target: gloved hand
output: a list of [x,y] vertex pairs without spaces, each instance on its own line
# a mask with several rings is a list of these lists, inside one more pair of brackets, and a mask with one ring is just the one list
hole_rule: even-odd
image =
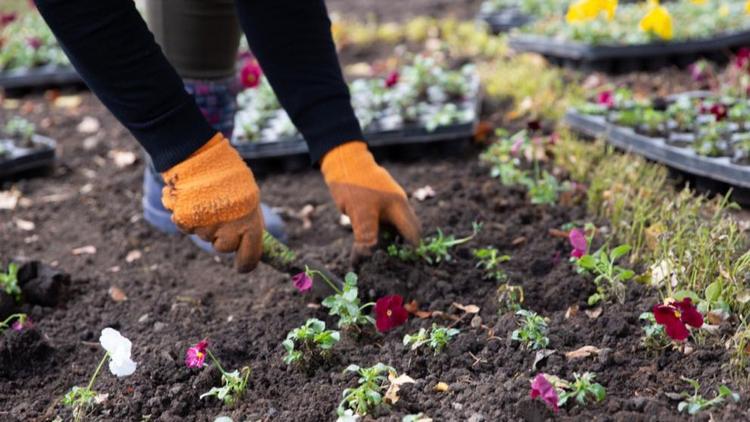
[[190,234],[195,234],[204,240],[212,243],[216,251],[222,253],[235,252],[235,266],[238,272],[249,272],[256,267],[262,253],[262,237],[264,225],[260,204],[260,192],[252,173],[237,152],[221,134],[217,133],[211,140],[185,160],[162,174],[166,185],[162,192],[162,201],[165,207],[173,212],[172,219],[181,230]]
[[352,257],[355,264],[360,258],[372,255],[372,249],[376,244],[378,239],[379,223],[384,222],[393,225],[408,242],[416,246],[420,239],[421,225],[408,201],[405,192],[386,170],[377,164],[368,149],[366,143],[359,141],[352,141],[334,148],[322,158],[321,169],[332,196],[339,210],[350,218],[354,234],[354,244]]

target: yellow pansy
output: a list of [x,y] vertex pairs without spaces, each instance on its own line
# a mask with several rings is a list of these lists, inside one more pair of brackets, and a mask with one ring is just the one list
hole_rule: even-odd
[[750,14],[750,0],[748,0],[745,4],[745,12],[748,14]]
[[612,20],[615,14],[618,3],[618,0],[578,0],[569,6],[566,16],[566,21],[569,23],[579,23],[593,20],[604,14],[608,20]]
[[651,7],[647,14],[643,17],[639,23],[639,29],[643,31],[652,33],[665,40],[671,40],[673,37],[673,27],[672,18],[667,9],[659,5],[657,0],[654,2],[650,2]]
[[703,5],[707,3],[707,0],[691,0],[693,4],[699,5]]
[[730,10],[729,6],[725,3],[723,3],[720,7],[718,11],[720,17],[725,17],[729,16],[730,12]]

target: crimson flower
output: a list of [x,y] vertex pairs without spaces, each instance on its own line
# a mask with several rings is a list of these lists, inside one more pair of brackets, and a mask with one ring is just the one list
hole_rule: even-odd
[[689,335],[688,325],[695,328],[700,328],[703,324],[703,317],[692,303],[691,298],[685,298],[681,301],[671,301],[667,304],[658,304],[654,306],[652,311],[654,315],[656,322],[665,326],[665,330],[667,335],[674,340],[679,341],[685,341]]
[[735,66],[738,68],[746,68],[750,61],[750,49],[745,47],[738,49],[735,58]]
[[387,88],[391,88],[396,85],[399,81],[400,77],[400,75],[398,71],[393,71],[386,77],[385,82],[386,89]]
[[615,100],[613,92],[611,90],[607,90],[599,93],[597,99],[597,103],[604,106],[608,108],[613,108],[615,105]]
[[205,339],[200,341],[195,345],[187,349],[185,360],[185,364],[190,368],[199,368],[203,367],[206,358],[208,343],[207,339]]
[[4,26],[16,20],[17,16],[17,14],[13,12],[8,12],[10,13],[0,13],[0,27]]
[[571,256],[575,258],[580,258],[587,253],[588,246],[584,231],[580,229],[576,228],[570,231],[568,237],[570,243],[573,248],[571,252]]
[[313,284],[312,278],[305,272],[302,272],[297,274],[292,277],[292,282],[297,290],[302,293],[307,291],[311,289]]
[[40,38],[36,37],[30,37],[26,39],[28,46],[35,50],[39,49],[42,45],[42,41]]
[[546,378],[543,374],[539,373],[534,379],[531,384],[530,398],[533,399],[540,397],[545,403],[545,404],[555,412],[558,412],[558,404],[559,398],[555,389]]
[[718,103],[714,103],[709,107],[701,106],[701,113],[709,113],[713,115],[717,121],[721,121],[727,117],[727,108],[724,104]]
[[378,299],[374,307],[374,310],[376,318],[376,327],[379,332],[384,333],[405,323],[408,319],[408,312],[403,306],[403,298],[399,295],[390,295]]
[[244,88],[254,88],[258,86],[260,82],[262,75],[262,70],[257,61],[253,60],[246,60],[243,65],[241,71],[241,82]]
[[527,122],[527,129],[531,131],[537,131],[541,129],[541,122],[538,120],[531,120]]

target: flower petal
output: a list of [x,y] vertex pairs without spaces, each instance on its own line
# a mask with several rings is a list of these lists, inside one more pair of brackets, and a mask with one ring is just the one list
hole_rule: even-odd
[[674,305],[680,310],[681,316],[681,321],[695,328],[699,328],[703,325],[704,321],[703,316],[699,313],[697,309],[692,303],[691,299],[687,297],[680,302],[675,302]]
[[665,326],[666,334],[671,338],[678,341],[683,341],[689,336],[689,332],[684,324],[677,315],[677,308],[670,305],[660,305],[654,305],[653,312],[656,322]]
[[556,413],[558,410],[558,406],[559,398],[555,389],[542,373],[539,373],[534,379],[531,384],[531,388],[530,397],[533,399],[539,397]]

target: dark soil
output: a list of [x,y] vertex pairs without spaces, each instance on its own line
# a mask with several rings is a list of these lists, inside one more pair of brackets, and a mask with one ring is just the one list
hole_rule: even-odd
[[[453,261],[436,266],[402,263],[379,251],[359,269],[361,291],[366,301],[397,292],[420,303],[421,308],[462,316],[452,303],[478,305],[483,328],[471,328],[471,316],[465,316],[455,325],[463,331],[441,355],[409,353],[401,344],[402,337],[434,322],[415,318],[385,336],[369,335],[360,340],[345,337],[336,347],[331,361],[310,375],[284,365],[281,343],[287,332],[313,316],[334,323],[321,308],[294,290],[288,276],[263,265],[250,275],[236,275],[229,261],[204,254],[185,237],[160,234],[141,219],[142,160],[124,168],[116,168],[108,154],[113,150],[139,152],[135,142],[91,94],[83,94],[81,107],[58,108],[39,94],[22,99],[18,109],[0,108],[0,122],[15,113],[23,114],[59,141],[60,164],[52,174],[14,183],[26,199],[13,211],[0,211],[0,261],[37,259],[73,275],[64,301],[56,306],[23,305],[37,328],[19,333],[8,331],[0,344],[0,421],[46,421],[71,415],[58,401],[74,385],[84,386],[103,353],[97,342],[101,328],[113,326],[133,341],[134,359],[140,364],[134,375],[119,381],[104,370],[94,388],[109,398],[91,413],[94,420],[210,421],[219,415],[231,415],[235,420],[332,421],[343,390],[356,384],[354,375],[341,373],[350,362],[368,366],[382,361],[415,378],[418,383],[402,387],[401,400],[389,410],[379,409],[374,416],[384,420],[400,420],[402,415],[423,412],[437,421],[539,421],[554,418],[541,402],[529,400],[529,381],[539,370],[571,380],[574,372],[593,371],[608,393],[605,402],[584,406],[568,406],[557,415],[560,420],[668,421],[685,419],[667,394],[689,390],[680,375],[701,380],[707,397],[714,397],[709,388],[725,382],[742,394],[742,401],[712,411],[715,420],[742,420],[750,417],[747,390],[731,382],[726,367],[727,353],[716,335],[687,356],[672,350],[653,355],[640,346],[641,326],[637,317],[659,300],[655,293],[631,284],[624,304],[607,303],[598,318],[587,317],[585,301],[594,289],[590,280],[576,274],[565,258],[570,253],[566,240],[548,235],[549,230],[585,218],[584,207],[539,207],[529,205],[521,191],[502,187],[476,159],[477,149],[460,156],[406,163],[384,163],[409,193],[430,184],[438,194],[422,202],[411,199],[429,235],[438,228],[458,236],[470,233],[472,221],[482,221],[485,227],[474,241],[453,251]],[[264,202],[296,211],[313,204],[312,227],[306,229],[298,218],[287,219],[291,246],[319,259],[340,275],[348,270],[351,231],[337,224],[339,217],[317,170],[297,174],[271,176],[260,181]],[[512,283],[524,285],[526,307],[549,318],[551,355],[532,368],[536,355],[508,339],[517,326],[512,313],[498,313],[495,282],[485,281],[471,256],[471,248],[493,246],[513,257],[505,266]],[[205,336],[226,368],[252,367],[247,396],[233,409],[213,399],[198,400],[198,396],[220,382],[216,370],[189,370],[183,364],[185,349]],[[376,8],[385,17],[435,13],[435,1],[423,0]],[[563,354],[589,344],[603,349],[598,357],[569,361]],[[86,115],[98,118],[102,129],[93,135],[81,135],[75,128]],[[117,302],[109,296],[111,287],[122,289],[128,300]],[[73,248],[94,245],[97,253],[73,255]],[[17,219],[35,222],[32,232],[19,229]],[[469,10],[465,3],[443,1],[444,7]],[[345,6],[364,10],[373,2],[347,2]],[[439,381],[450,385],[446,393],[432,391]],[[143,257],[127,263],[126,257],[139,250]],[[345,7],[342,1],[329,1],[333,9]],[[566,319],[569,308],[577,306],[581,310]],[[696,419],[708,420],[708,413]]]

